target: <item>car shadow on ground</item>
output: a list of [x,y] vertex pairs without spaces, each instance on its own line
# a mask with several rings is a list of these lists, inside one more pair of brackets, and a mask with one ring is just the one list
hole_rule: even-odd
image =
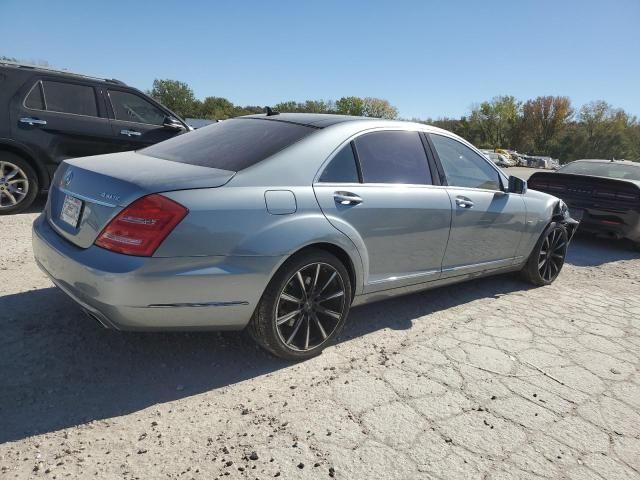
[[640,250],[636,249],[628,240],[617,240],[597,237],[590,234],[578,232],[569,246],[566,263],[580,267],[587,267],[598,266],[607,263],[623,260],[630,260],[640,258]]
[[[3,333],[0,343],[0,443],[86,423],[90,421],[124,415],[151,406],[219,388],[286,368],[292,364],[267,355],[242,332],[134,333],[105,330],[83,314],[75,304],[56,288],[45,288],[0,297],[0,328]],[[383,328],[409,329],[415,320],[438,311],[479,299],[528,288],[526,284],[512,276],[507,275],[478,280],[453,287],[448,287],[354,308],[340,340],[345,342]],[[429,321],[428,317],[418,321]]]
[[[133,412],[158,404],[220,388],[289,367],[290,363],[276,359],[262,351],[244,334],[235,332],[151,333],[130,333],[105,330],[83,315],[76,305],[56,288],[46,288],[0,297],[0,366],[0,443]],[[531,288],[514,275],[500,275],[354,308],[340,339],[342,343],[384,328],[409,329],[415,321],[428,322],[430,314],[482,298],[494,297]],[[575,238],[570,248],[567,263],[580,267],[640,257],[629,244],[580,235]]]

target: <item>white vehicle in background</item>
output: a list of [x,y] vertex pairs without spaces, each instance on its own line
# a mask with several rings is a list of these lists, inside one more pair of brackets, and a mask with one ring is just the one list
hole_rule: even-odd
[[510,167],[515,166],[515,162],[514,162],[503,155],[495,152],[488,151],[484,151],[485,156],[498,167]]

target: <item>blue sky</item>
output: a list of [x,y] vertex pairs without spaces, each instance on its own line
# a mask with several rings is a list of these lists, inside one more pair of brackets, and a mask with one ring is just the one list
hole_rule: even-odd
[[150,87],[154,78],[173,78],[189,83],[197,97],[222,96],[237,104],[271,105],[283,100],[334,99],[347,95],[374,96],[388,99],[405,118],[455,116],[467,113],[472,104],[506,93],[524,99],[550,94],[570,96],[576,106],[600,98],[640,116],[640,0],[593,0],[373,1],[163,1],[80,1],[0,0],[0,54],[28,60],[46,60],[52,65],[84,73],[114,77],[144,90]]

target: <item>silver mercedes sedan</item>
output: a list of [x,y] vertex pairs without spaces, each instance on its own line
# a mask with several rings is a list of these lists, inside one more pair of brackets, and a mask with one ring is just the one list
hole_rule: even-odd
[[34,258],[52,281],[103,326],[120,330],[193,329],[248,329],[257,342],[275,355],[294,360],[315,356],[334,340],[345,323],[351,306],[488,275],[517,271],[535,285],[550,285],[561,271],[569,242],[577,226],[561,199],[526,188],[524,180],[506,176],[472,145],[445,130],[414,123],[320,114],[265,114],[220,122],[138,151],[66,160],[56,172],[44,213],[33,223]]

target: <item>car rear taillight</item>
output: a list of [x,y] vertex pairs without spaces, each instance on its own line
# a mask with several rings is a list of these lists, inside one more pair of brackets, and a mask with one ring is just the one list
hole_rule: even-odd
[[144,256],[151,256],[162,242],[180,221],[187,215],[188,211],[185,207],[159,194],[153,194],[138,199],[121,212],[104,228],[95,241],[96,245],[108,250],[129,255]]

